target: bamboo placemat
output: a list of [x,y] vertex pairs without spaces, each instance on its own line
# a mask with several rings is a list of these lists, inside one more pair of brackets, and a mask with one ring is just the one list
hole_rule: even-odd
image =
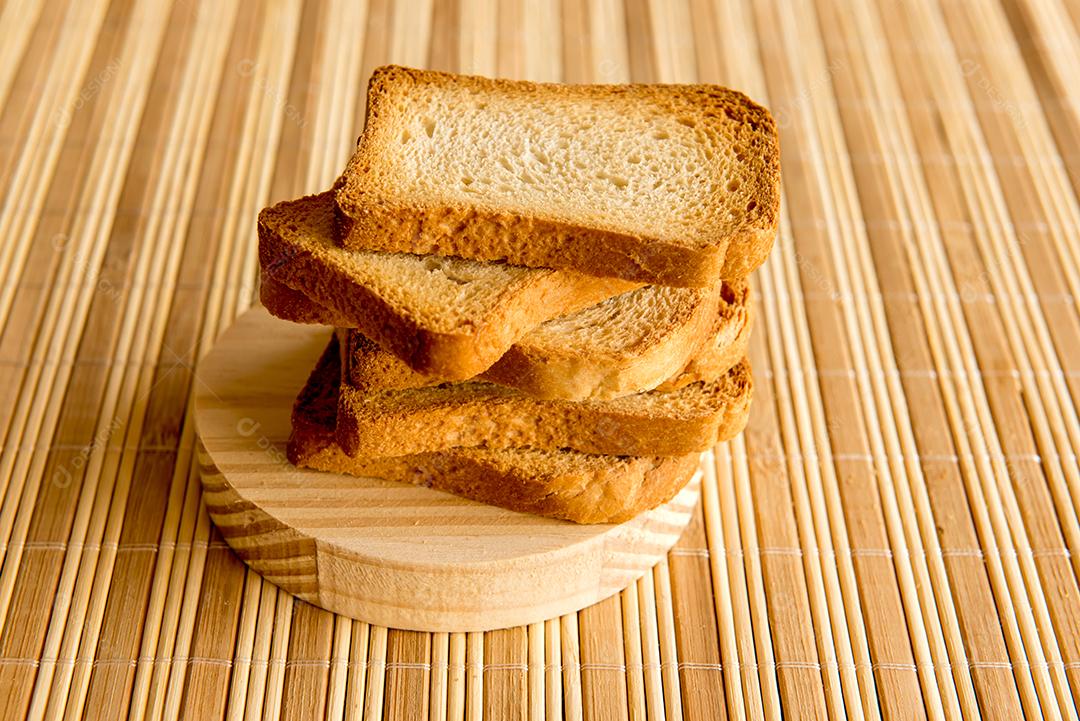
[[[633,719],[804,718],[904,719],[1019,718],[1076,719],[1080,685],[1080,421],[1080,85],[1080,5],[1073,0],[881,0],[876,4],[802,0],[324,0],[316,2],[9,0],[0,11],[0,424],[5,439],[0,466],[0,718],[99,718]],[[694,523],[667,561],[621,595],[561,620],[484,634],[425,634],[368,626],[298,603],[244,568],[207,521],[194,464],[190,403],[201,355],[256,294],[255,215],[265,204],[329,187],[362,126],[366,77],[385,62],[542,80],[716,82],[739,87],[772,108],[782,129],[785,216],[774,254],[754,279],[758,320],[752,346],[757,399],[746,435],[718,449]]]

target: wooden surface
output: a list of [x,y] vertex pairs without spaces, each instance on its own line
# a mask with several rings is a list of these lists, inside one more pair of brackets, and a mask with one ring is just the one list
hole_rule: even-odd
[[[292,405],[327,344],[331,329],[282,322],[257,305],[238,318],[201,361],[194,400],[194,418],[205,504],[217,528],[236,553],[263,578],[321,608],[367,622],[420,631],[483,631],[540,622],[582,609],[622,591],[663,559],[687,526],[700,496],[700,472],[669,503],[617,525],[582,525],[504,510],[424,487],[295,468],[285,459]],[[713,464],[711,452],[702,461]]]
[[[521,0],[254,2],[219,0],[7,0],[0,10],[0,422],[5,441],[0,466],[0,717],[488,719],[721,719],[726,718],[1075,719],[1080,679],[1080,422],[1080,85],[1080,4],[1073,0]],[[363,86],[373,66],[388,61],[537,79],[722,82],[740,88],[772,107],[782,127],[784,215],[777,249],[754,280],[759,322],[751,343],[756,385],[754,412],[744,437],[718,450],[703,479],[701,509],[666,561],[620,596],[552,622],[481,634],[424,634],[356,623],[296,601],[248,571],[211,527],[199,490],[190,410],[201,355],[254,297],[256,212],[270,202],[326,188],[343,165],[363,119]]]

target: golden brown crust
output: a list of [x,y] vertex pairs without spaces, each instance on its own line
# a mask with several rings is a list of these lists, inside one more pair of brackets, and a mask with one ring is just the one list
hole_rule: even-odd
[[[370,80],[367,121],[357,149],[337,187],[337,234],[343,247],[461,256],[483,260],[502,260],[526,266],[575,269],[590,274],[671,286],[707,287],[719,279],[742,279],[763,262],[774,241],[779,215],[779,146],[775,123],[768,111],[737,91],[710,85],[677,85],[568,86],[492,79],[389,66],[377,69]],[[719,223],[696,242],[677,243],[648,235],[618,232],[571,223],[556,218],[501,212],[477,203],[429,203],[413,197],[404,202],[382,187],[371,171],[382,149],[374,139],[379,116],[396,85],[450,83],[487,90],[559,95],[626,96],[696,105],[705,119],[722,116],[749,129],[743,154],[754,158],[753,189],[743,217]],[[701,199],[704,205],[718,205],[722,200],[712,196]]]
[[304,294],[262,273],[260,273],[260,302],[273,316],[297,323],[313,325],[324,325],[338,327],[347,327],[352,323],[351,319],[325,306],[313,302]]
[[[707,287],[723,276],[727,240],[698,250],[649,238],[573,226],[543,219],[458,205],[424,209],[413,205],[381,199],[370,204],[341,208],[336,215],[339,242],[347,248],[457,256],[486,261],[503,261],[530,267],[551,267],[578,271],[600,277],[615,277],[638,282],[681,287]],[[759,252],[763,258],[772,247],[769,235],[769,247]],[[454,228],[453,234],[446,234],[444,228]],[[747,263],[739,261],[740,270]]]
[[[400,390],[435,385],[446,381],[438,377],[417,372],[399,361],[394,356],[383,351],[374,343],[360,332],[352,329],[342,331],[338,337],[342,347],[343,375],[349,385],[360,391]],[[488,371],[484,371],[477,378],[483,378]]]
[[593,456],[570,452],[455,450],[393,458],[371,459],[350,457],[334,442],[334,423],[340,367],[336,339],[330,343],[297,400],[293,415],[293,429],[288,445],[289,458],[295,465],[333,472],[380,477],[427,486],[513,510],[584,523],[618,523],[671,499],[691,478],[698,465],[698,454],[665,458]]

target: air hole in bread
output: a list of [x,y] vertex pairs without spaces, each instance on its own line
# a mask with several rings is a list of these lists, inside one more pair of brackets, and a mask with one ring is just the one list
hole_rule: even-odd
[[721,297],[724,303],[730,305],[734,305],[737,301],[735,291],[729,283],[723,283],[721,289]]
[[626,188],[629,182],[625,177],[611,175],[603,172],[599,177],[609,182],[616,187],[620,189]]
[[670,135],[667,131],[663,130],[658,130],[653,133],[653,138],[658,140],[662,140],[669,139]]
[[412,140],[412,135],[407,129],[402,131],[401,136],[401,143],[406,144]]
[[750,212],[756,209],[757,205],[756,201],[752,200],[747,204],[746,208],[747,212]]
[[434,256],[430,256],[424,259],[424,267],[427,271],[440,274],[448,280],[456,284],[461,285],[471,283],[470,279],[457,276],[451,271],[447,269],[447,264],[445,264],[441,258]]
[[632,164],[637,164],[641,162],[640,156],[633,154],[628,157],[628,162]]
[[691,118],[683,118],[681,117],[677,119],[679,123],[687,127],[693,128],[696,127],[696,121]]
[[436,124],[434,120],[430,118],[423,118],[423,124],[424,130],[428,137],[432,138],[435,130]]
[[728,192],[735,192],[739,189],[740,185],[740,181],[736,179],[728,182],[726,188]]

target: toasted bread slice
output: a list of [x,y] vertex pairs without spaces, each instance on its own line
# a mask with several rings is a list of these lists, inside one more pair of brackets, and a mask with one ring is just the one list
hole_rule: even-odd
[[264,208],[259,217],[259,251],[262,274],[301,293],[333,311],[413,369],[448,379],[468,379],[487,369],[519,338],[547,319],[575,311],[638,286],[623,280],[591,278],[576,272],[529,268],[431,256],[344,250],[332,243],[333,201],[330,192]]
[[538,400],[496,384],[474,381],[403,390],[358,392],[345,383],[341,384],[337,420],[337,441],[348,454],[367,457],[403,455],[439,451],[457,447],[568,449],[594,454],[675,456],[704,451],[742,431],[748,417],[752,388],[750,367],[744,360],[719,378],[689,384],[671,392],[651,391],[609,400],[570,401]]
[[779,148],[776,126],[768,111],[737,91],[710,85],[564,85],[498,80],[389,66],[375,70],[368,88],[367,121],[357,149],[336,187],[339,240],[344,247],[501,260],[525,266],[573,269],[594,275],[672,286],[707,287],[719,280],[743,278],[764,261],[774,241],[779,213]]
[[[573,400],[613,398],[663,386],[666,391],[700,380],[717,378],[745,356],[752,324],[748,285],[740,280],[707,289],[675,289],[652,286],[625,293],[564,317],[547,321],[514,344],[498,361],[476,378],[516,389],[535,398]],[[347,318],[266,277],[261,288],[262,303],[275,315],[295,321],[339,326],[339,337],[349,368],[347,382],[358,391],[412,388],[441,383],[446,379],[418,373],[355,330],[340,328]]]
[[459,449],[391,458],[351,458],[335,443],[335,422],[340,369],[337,341],[333,338],[295,403],[292,432],[288,444],[288,457],[294,465],[332,472],[376,477],[428,486],[505,508],[583,523],[614,523],[623,521],[669,500],[690,480],[698,465],[698,454],[675,457],[620,457],[585,454],[569,451]]
[[[716,379],[735,365],[746,355],[753,321],[745,285],[735,282],[743,292],[729,294],[726,283],[719,307],[713,313],[707,332],[698,330],[709,317],[685,321],[692,330],[676,325],[667,325],[667,332],[655,334],[647,344],[632,342],[605,347],[598,333],[575,338],[571,333],[560,339],[559,333],[542,333],[562,319],[550,321],[512,346],[502,358],[476,379],[515,389],[533,398],[555,400],[606,400],[651,390],[674,390],[695,382]],[[345,353],[346,382],[358,391],[376,391],[430,386],[444,382],[432,376],[416,373],[355,330],[338,328],[338,336]],[[627,322],[641,327],[649,320],[649,312]],[[566,318],[589,315],[594,306]],[[623,335],[624,340],[635,337],[631,333]]]

